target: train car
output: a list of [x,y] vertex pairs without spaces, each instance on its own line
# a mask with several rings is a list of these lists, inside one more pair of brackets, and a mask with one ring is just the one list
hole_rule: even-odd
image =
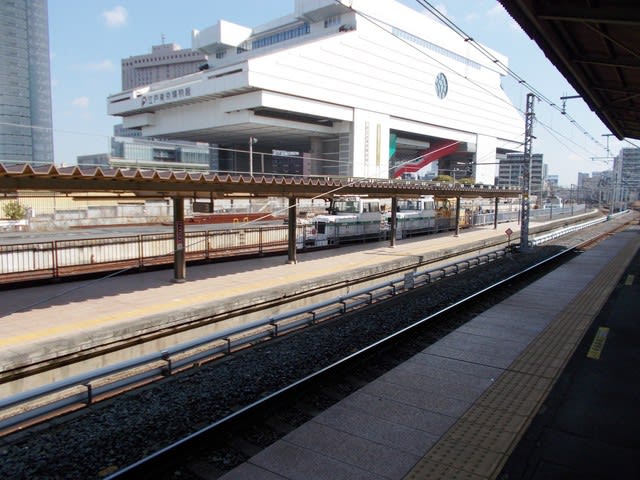
[[[424,196],[417,199],[399,199],[397,203],[396,220],[396,238],[399,239],[421,234],[430,233],[436,230],[438,214],[435,207],[435,202],[433,196]],[[391,223],[391,211],[385,211],[384,216]]]
[[[327,214],[318,215],[313,219],[314,229],[312,241],[315,247],[328,246],[351,242],[384,239],[389,227],[383,214],[385,207],[381,199],[372,199],[364,197],[338,197],[331,200],[327,209]],[[305,245],[310,246],[309,238]]]
[[[362,241],[388,239],[391,229],[391,203],[389,199],[384,200],[364,197],[338,197],[331,200],[326,214],[318,215],[310,220],[312,229],[306,228],[304,238],[298,238],[298,247],[315,248]],[[398,239],[455,228],[455,215],[451,215],[450,200],[435,200],[433,196],[424,196],[417,199],[400,199],[397,204],[396,219],[396,234]]]

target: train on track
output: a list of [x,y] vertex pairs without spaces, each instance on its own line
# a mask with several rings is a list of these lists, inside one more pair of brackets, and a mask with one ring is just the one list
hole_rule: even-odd
[[[0,284],[7,284],[68,278],[118,271],[124,269],[140,271],[148,268],[173,265],[174,241],[172,232],[161,233],[129,234],[125,230],[111,236],[44,241],[0,245]],[[389,240],[391,213],[389,205],[378,199],[344,197],[331,200],[326,212],[300,221],[296,227],[296,243],[299,251],[319,248],[336,247],[347,243]],[[286,225],[274,225],[258,226],[233,224],[224,229],[202,229],[185,232],[185,258],[188,263],[226,260],[234,258],[286,253],[288,244],[288,230]],[[399,200],[396,214],[398,239],[456,229],[453,200],[424,197],[416,200]],[[490,224],[494,223],[494,214],[486,206],[470,204],[461,208],[460,227]],[[516,221],[519,212],[515,209],[499,213],[498,222]]]
[[[390,234],[392,217],[391,205],[380,199],[359,197],[335,197],[329,201],[326,214],[315,215],[309,222],[312,226],[311,232],[298,240],[298,248],[317,248],[367,240],[387,239]],[[414,200],[398,200],[396,215],[397,228],[396,235],[397,239],[455,228],[448,199],[437,201],[430,195]],[[461,217],[461,225],[468,226],[469,222]]]

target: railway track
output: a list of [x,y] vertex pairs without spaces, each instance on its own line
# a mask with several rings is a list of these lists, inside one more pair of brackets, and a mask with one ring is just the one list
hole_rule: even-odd
[[[0,451],[0,475],[9,478],[48,478],[66,475],[77,478],[100,478],[113,474],[112,478],[197,478],[216,478],[211,471],[223,473],[308,418],[403,360],[500,299],[484,287],[500,278],[511,277],[499,287],[502,296],[511,288],[517,289],[515,273],[530,265],[536,258],[549,256],[549,248],[537,247],[534,254],[517,254],[501,263],[474,268],[466,278],[456,277],[438,282],[424,290],[416,289],[382,306],[360,310],[341,318],[233,355],[223,360],[162,381],[92,408],[87,411],[5,440],[5,446]],[[212,449],[197,457],[199,437],[192,432],[223,440]],[[407,336],[409,325],[426,318],[421,324],[430,328],[419,335],[415,329]],[[566,240],[569,246],[565,255],[573,255],[584,239]],[[444,308],[450,321],[444,322],[432,314]],[[472,291],[476,293],[476,298],[465,305],[461,301]],[[134,464],[137,459],[157,451],[148,461]],[[189,459],[183,464],[174,463],[176,456]],[[210,471],[208,477],[198,476],[202,468]],[[384,343],[380,339],[394,335],[394,339]],[[257,429],[258,419],[266,426]],[[162,472],[156,476],[158,464]],[[353,356],[355,350],[364,352]],[[323,372],[312,376],[320,368]]]
[[[337,402],[426,348],[488,308],[502,301],[579,253],[572,249],[554,251],[547,249],[546,258],[479,291],[470,293],[451,304],[419,319],[413,319],[402,329],[363,347],[326,367],[251,404],[240,409],[109,477],[111,479],[212,479],[217,478]],[[376,316],[385,316],[401,310],[407,316],[414,315],[403,306],[415,301],[426,294],[429,287],[423,287],[397,297],[376,309]],[[353,314],[360,317],[368,313],[361,311]],[[326,325],[321,328],[334,328],[336,325]],[[348,322],[350,318],[342,318],[340,322]]]

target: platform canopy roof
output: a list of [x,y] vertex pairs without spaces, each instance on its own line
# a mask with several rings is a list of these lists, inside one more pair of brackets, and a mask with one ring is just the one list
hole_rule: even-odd
[[499,0],[507,11],[536,43],[608,128],[619,138],[640,138],[640,9],[637,0]]
[[112,194],[133,194],[144,197],[222,198],[228,196],[240,195],[265,197],[270,196],[307,198],[340,195],[367,195],[385,198],[396,196],[412,198],[422,195],[431,195],[451,197],[458,196],[472,198],[517,197],[521,191],[517,188],[439,183],[422,181],[335,177],[303,177],[231,175],[216,173],[192,173],[181,171],[130,169],[105,169],[98,167],[58,167],[50,165],[36,167],[25,164],[6,165],[0,164],[0,193],[9,194],[22,190],[46,190],[72,194],[80,192],[100,192]]

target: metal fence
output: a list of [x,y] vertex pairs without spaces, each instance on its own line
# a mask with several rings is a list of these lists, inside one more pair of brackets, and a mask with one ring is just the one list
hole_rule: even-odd
[[[81,274],[111,271],[126,268],[139,268],[172,263],[174,252],[173,233],[157,233],[86,239],[58,240],[32,243],[0,245],[0,284],[25,280],[50,279]],[[267,227],[223,230],[194,231],[185,233],[185,256],[188,261],[210,260],[232,256],[255,255],[287,251],[287,226],[271,226]],[[298,226],[298,235],[303,236],[306,226]]]
[[[173,233],[156,233],[85,239],[58,240],[41,242],[0,245],[0,284],[32,280],[52,279],[131,268],[140,269],[147,267],[174,263],[174,246]],[[220,230],[189,231],[185,233],[185,257],[187,261],[207,261],[236,256],[251,256],[286,252],[288,244],[288,230],[286,225]],[[371,240],[382,241],[389,239],[390,229],[381,222],[351,222],[331,224],[332,228],[326,233],[322,242],[317,241],[320,235],[313,223],[296,226],[296,242],[298,250]],[[417,224],[415,220],[399,220],[398,239],[455,229],[455,218],[432,218],[428,223]],[[560,209],[532,211],[532,218],[543,220],[584,212],[584,205]],[[494,213],[472,214],[465,222],[465,226],[491,225],[494,220]],[[498,222],[517,220],[519,211],[499,213]]]

